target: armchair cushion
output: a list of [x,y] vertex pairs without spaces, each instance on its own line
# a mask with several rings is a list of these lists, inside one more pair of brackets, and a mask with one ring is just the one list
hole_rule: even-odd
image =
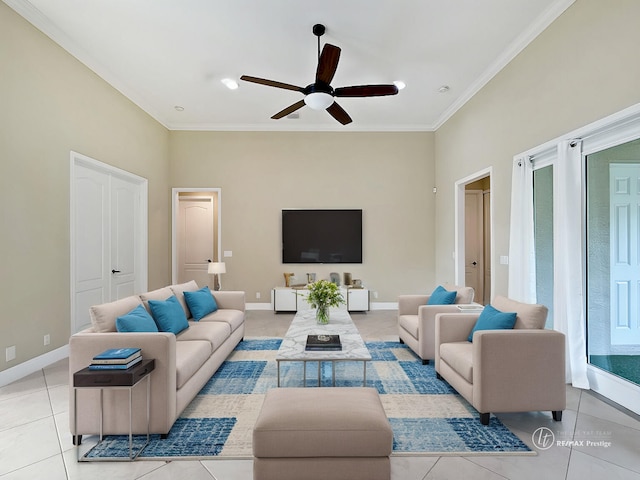
[[491,304],[497,309],[504,312],[516,312],[517,316],[514,329],[544,329],[548,311],[546,306],[539,304],[529,304],[520,302],[501,296],[496,296]]
[[483,310],[470,333],[468,339],[469,343],[473,341],[473,335],[475,331],[482,330],[500,330],[513,329],[516,321],[517,313],[515,312],[502,312],[490,305],[486,305]]
[[455,302],[457,291],[447,291],[443,286],[438,286],[431,294],[427,303],[429,305],[447,305],[452,304]]

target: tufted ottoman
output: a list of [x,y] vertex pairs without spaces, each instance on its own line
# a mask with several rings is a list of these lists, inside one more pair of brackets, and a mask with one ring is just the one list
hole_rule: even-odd
[[373,388],[328,388],[285,388],[271,389],[267,393],[253,432],[254,480],[360,480],[390,480],[390,455],[392,450],[393,434],[377,391]]

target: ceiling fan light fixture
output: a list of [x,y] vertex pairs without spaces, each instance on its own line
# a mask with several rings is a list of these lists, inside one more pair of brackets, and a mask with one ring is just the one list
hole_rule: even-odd
[[318,110],[325,110],[334,103],[334,98],[331,94],[323,92],[312,92],[307,95],[304,99],[305,104],[309,106],[311,109]]

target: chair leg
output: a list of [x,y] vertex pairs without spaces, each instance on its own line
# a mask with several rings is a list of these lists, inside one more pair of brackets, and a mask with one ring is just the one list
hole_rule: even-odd
[[561,421],[562,419],[562,415],[563,411],[552,411],[552,414],[554,421]]
[[482,425],[489,425],[490,417],[490,413],[488,412],[484,413],[480,413],[480,421]]
[[72,436],[72,441],[73,445],[78,446],[81,444],[82,439],[82,435],[76,435]]
[[422,365],[428,365],[429,363],[429,359],[422,359]]
[[404,344],[405,343],[403,339],[401,338],[399,338],[399,342],[400,344]]

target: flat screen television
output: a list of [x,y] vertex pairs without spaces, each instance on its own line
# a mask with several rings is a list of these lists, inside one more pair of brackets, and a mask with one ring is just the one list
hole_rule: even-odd
[[362,209],[328,209],[324,210],[292,209],[282,210],[282,263],[362,263]]

